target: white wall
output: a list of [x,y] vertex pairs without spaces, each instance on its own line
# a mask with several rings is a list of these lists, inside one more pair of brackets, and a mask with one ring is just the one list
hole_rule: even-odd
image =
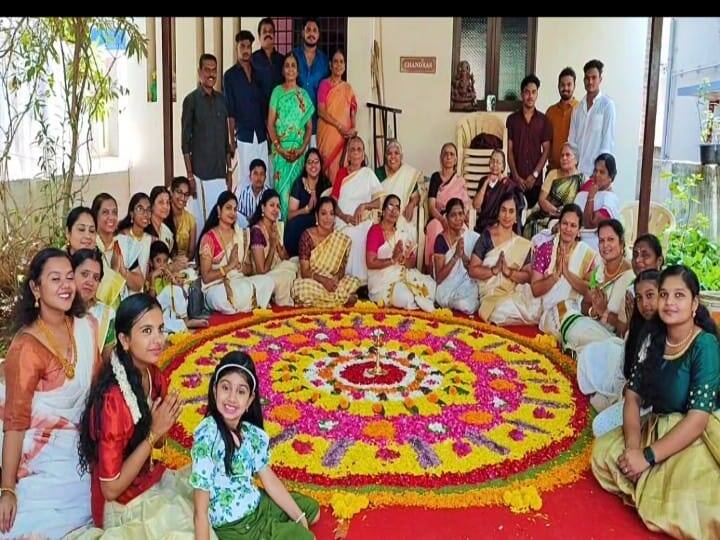
[[[399,117],[399,136],[404,148],[406,161],[422,169],[428,175],[438,168],[439,149],[445,141],[455,140],[455,125],[464,113],[449,113],[453,22],[451,17],[431,18],[381,18],[359,17],[350,17],[348,24],[348,79],[356,93],[359,106],[358,125],[361,135],[369,143],[371,124],[366,102],[373,100],[370,63],[373,36],[379,39],[381,25],[385,84],[385,104],[404,110]],[[542,111],[558,99],[556,87],[557,75],[564,66],[572,65],[579,75],[577,97],[582,97],[582,66],[590,58],[599,57],[606,65],[602,90],[615,100],[617,109],[616,146],[619,174],[615,189],[623,200],[635,199],[637,179],[636,167],[639,149],[645,48],[648,26],[648,18],[541,18],[538,22],[537,58],[536,71],[542,82],[538,106]],[[130,62],[127,69],[130,91],[127,107],[123,114],[129,141],[130,191],[147,190],[163,180],[162,103],[148,103],[145,96],[146,68]],[[195,50],[195,18],[178,18],[176,22],[177,38],[177,102],[173,105],[175,174],[185,174],[180,144],[180,118],[183,99],[196,85],[196,64],[200,51]],[[400,73],[399,56],[436,56],[438,70],[433,75]],[[241,17],[241,27],[256,34],[259,17]],[[234,39],[225,23],[225,42]],[[206,43],[212,42],[208,32],[214,25],[206,25]],[[162,80],[158,79],[158,95],[162,96]],[[157,50],[159,66],[161,49],[159,43]],[[161,36],[158,17],[157,37]],[[232,60],[224,58],[226,66]]]
[[641,140],[641,127],[646,43],[649,21],[648,17],[626,18],[552,18],[540,17],[538,21],[537,55],[536,72],[542,83],[537,107],[543,111],[559,99],[557,92],[557,77],[560,71],[568,65],[574,68],[578,76],[575,97],[580,100],[584,94],[582,67],[588,59],[599,58],[605,65],[601,90],[616,102],[616,126],[615,155],[619,172],[613,189],[623,201],[636,199],[637,180],[637,166]]

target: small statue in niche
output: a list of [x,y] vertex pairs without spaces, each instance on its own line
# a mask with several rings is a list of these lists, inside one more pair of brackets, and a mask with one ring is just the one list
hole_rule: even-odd
[[474,77],[471,71],[469,62],[465,60],[458,62],[454,79],[452,83],[451,95],[452,109],[473,109],[476,101],[476,94],[474,86]]

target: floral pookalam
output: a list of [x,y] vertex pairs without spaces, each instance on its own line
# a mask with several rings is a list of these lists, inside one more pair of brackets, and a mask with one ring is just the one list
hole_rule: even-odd
[[574,365],[546,340],[529,340],[495,327],[452,316],[446,309],[434,314],[414,314],[362,304],[349,310],[296,310],[274,313],[264,311],[220,327],[215,327],[175,345],[165,353],[166,369],[173,388],[180,388],[185,405],[164,460],[174,468],[188,463],[193,430],[205,413],[208,378],[224,353],[241,347],[249,352],[256,364],[264,407],[265,427],[271,438],[272,468],[293,487],[328,503],[339,494],[362,494],[374,505],[414,505],[430,507],[462,507],[503,503],[503,495],[512,490],[533,488],[535,494],[576,480],[586,471],[590,446],[587,403],[574,387]]

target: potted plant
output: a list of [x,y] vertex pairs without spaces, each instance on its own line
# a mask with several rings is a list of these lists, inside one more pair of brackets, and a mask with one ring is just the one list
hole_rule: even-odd
[[700,161],[703,165],[707,164],[720,163],[720,107],[711,108],[710,95],[710,82],[708,78],[705,78],[699,87],[697,105],[700,124]]

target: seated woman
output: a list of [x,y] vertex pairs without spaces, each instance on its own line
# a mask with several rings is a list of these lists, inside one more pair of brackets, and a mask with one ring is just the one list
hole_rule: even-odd
[[[622,374],[624,382],[629,379],[637,359],[639,346],[639,337],[645,330],[645,323],[657,315],[659,269],[649,269],[639,273],[634,283],[633,309],[628,327],[628,332],[625,342],[617,343],[617,337],[604,342],[597,342],[587,346],[586,350],[593,346],[599,354],[605,354],[609,357],[618,355],[623,357],[622,366]],[[597,401],[597,395],[604,399],[604,394],[599,393],[590,400],[596,409],[601,411],[593,421],[593,435],[598,437],[611,430],[622,425],[622,419],[624,403],[622,399],[603,409],[601,402],[599,407],[592,401]],[[648,409],[644,409],[640,412],[645,415]]]
[[135,193],[130,200],[127,216],[118,224],[118,231],[114,246],[114,256],[122,259],[118,267],[118,272],[126,282],[121,294],[121,298],[143,291],[148,269],[152,236],[144,231],[150,223],[151,206],[149,197],[144,193]]
[[297,178],[290,193],[288,219],[284,234],[284,244],[290,257],[297,256],[299,251],[299,241],[304,231],[315,225],[315,218],[318,202],[325,192],[329,192],[332,186],[330,182],[322,172],[322,160],[317,149],[312,148],[306,152],[304,174]]
[[195,219],[192,213],[186,209],[188,200],[190,196],[190,184],[186,177],[181,176],[173,178],[170,189],[171,197],[171,211],[165,221],[165,223],[171,231],[175,240],[174,249],[170,251],[173,257],[184,257],[187,261],[191,261],[195,256],[196,241],[198,232]]
[[405,231],[397,226],[400,213],[400,199],[394,195],[388,195],[383,204],[381,222],[369,228],[366,245],[369,299],[373,302],[404,309],[421,309],[428,312],[435,311],[434,302],[436,285],[432,278],[421,273],[415,268],[417,244],[407,237]]
[[[655,235],[649,233],[637,237],[633,246],[631,263],[633,271],[637,277],[641,272],[651,269],[660,270],[664,264],[664,258],[661,244]],[[625,299],[626,312],[628,321],[635,309],[635,291],[631,285],[626,292]]]
[[61,537],[90,522],[90,478],[78,472],[78,456],[77,449],[78,425],[95,370],[99,363],[97,328],[92,318],[84,316],[84,306],[78,294],[70,259],[66,252],[55,248],[46,248],[37,253],[31,260],[12,319],[16,332],[8,350],[6,360],[0,367],[3,378],[0,384],[0,404],[2,408],[2,488],[0,492],[0,531],[12,538]]
[[[519,189],[515,181],[505,175],[506,159],[502,150],[492,150],[489,163],[490,174],[481,179],[478,191],[473,200],[473,206],[477,213],[477,217],[474,230],[480,234],[486,229],[497,222],[499,207],[499,201],[509,192],[517,193]],[[519,224],[515,231],[520,232]]]
[[97,223],[96,245],[102,256],[103,266],[103,273],[102,280],[96,294],[99,301],[114,309],[119,305],[121,292],[125,287],[126,280],[120,272],[120,268],[123,264],[122,257],[116,255],[116,231],[118,220],[118,208],[116,200],[109,193],[100,193],[93,200],[91,208]]
[[[619,496],[635,506],[640,517],[649,529],[679,538],[713,538],[720,529],[720,514],[717,503],[720,498],[720,397],[720,358],[716,327],[707,310],[699,301],[700,285],[694,272],[685,266],[677,265],[664,269],[659,278],[658,317],[652,320],[644,338],[625,393],[622,429],[617,428],[595,440],[591,462],[593,474],[604,489]],[[641,422],[642,405],[652,405],[652,413],[646,422]]]
[[579,158],[579,149],[572,143],[566,142],[561,146],[560,163],[560,168],[550,171],[543,182],[538,202],[540,208],[528,216],[522,233],[526,238],[531,239],[542,230],[548,228],[550,221],[558,218],[561,208],[566,204],[573,203],[583,181],[584,177],[577,169]]
[[519,218],[517,211],[517,194],[507,193],[499,200],[499,213],[496,224],[485,230],[479,237],[473,249],[468,274],[478,282],[480,303],[479,316],[485,321],[500,325],[523,324],[534,324],[538,321],[540,302],[533,297],[530,287],[531,271],[530,265],[532,246],[529,241],[514,232]]
[[582,216],[582,211],[575,203],[563,207],[560,214],[558,231],[552,240],[546,242],[537,248],[533,259],[531,285],[533,296],[542,298],[541,313],[539,321],[539,328],[542,332],[553,336],[562,343],[566,319],[570,323],[570,315],[574,314],[574,319],[581,310],[581,304],[584,297],[589,294],[589,278],[597,263],[597,253],[579,239]]
[[583,184],[574,201],[583,211],[583,229],[581,233],[582,240],[594,249],[598,249],[597,227],[601,221],[611,219],[620,219],[620,202],[618,197],[612,190],[612,185],[617,173],[615,158],[610,154],[605,153],[598,156],[595,161],[595,166],[593,177]]
[[264,192],[253,216],[250,221],[250,248],[247,254],[247,263],[251,270],[251,275],[264,275],[270,277],[274,284],[274,293],[275,303],[279,306],[292,306],[291,288],[298,271],[298,265],[296,257],[290,260],[282,241],[282,232],[279,225],[280,211],[280,195],[273,189]]
[[[587,394],[595,392],[597,388],[593,381],[622,372],[618,362],[614,365],[608,365],[606,360],[597,365],[592,357],[582,353],[583,348],[593,342],[605,340],[614,336],[620,337],[624,335],[627,329],[627,315],[625,307],[625,293],[635,278],[631,265],[625,258],[624,229],[618,220],[604,220],[596,230],[599,237],[601,261],[591,273],[588,285],[588,293],[585,297],[580,312],[571,310],[563,324],[563,340],[565,347],[576,351],[578,358],[578,368],[577,373],[580,390]],[[616,387],[616,383],[610,386],[605,382],[602,388]],[[622,381],[617,392],[622,388]]]
[[231,191],[221,193],[213,210],[209,215],[200,236],[198,255],[202,286],[206,304],[212,310],[227,314],[233,314],[250,311],[255,307],[266,308],[272,295],[274,283],[271,277],[265,275],[246,277],[243,273],[243,258],[248,248],[245,243],[241,230],[236,227],[237,213],[237,199]]
[[149,223],[145,231],[153,237],[165,243],[171,252],[175,246],[175,238],[172,230],[165,223],[171,212],[170,193],[168,189],[164,186],[156,186],[152,188],[149,198],[151,210]]
[[401,201],[401,214],[397,225],[407,229],[406,233],[412,238],[417,239],[417,221],[416,210],[420,201],[419,184],[423,179],[422,172],[407,164],[403,163],[403,152],[399,141],[393,139],[387,142],[385,153],[385,164],[375,169],[375,173],[381,183],[385,196],[392,194],[396,195]]
[[[122,300],[117,312],[116,327],[118,343],[110,361],[103,364],[88,398],[81,420],[79,449],[81,470],[91,472],[91,498],[92,516],[96,527],[103,528],[108,538],[168,538],[174,533],[193,533],[193,512],[189,485],[176,473],[153,461],[153,450],[162,442],[180,414],[181,404],[177,391],[168,392],[168,382],[157,365],[165,340],[162,311],[156,301],[147,294],[137,294]],[[96,529],[85,533],[88,538],[98,538]]]
[[317,226],[305,230],[300,239],[300,276],[292,285],[291,294],[296,305],[316,307],[336,307],[355,302],[357,298],[356,292],[360,284],[358,279],[352,276],[345,275],[345,269],[351,246],[351,239],[343,233],[334,230],[336,202],[330,197],[320,197],[315,211]]
[[434,277],[437,284],[435,299],[439,306],[458,310],[467,314],[473,314],[479,307],[479,300],[478,283],[468,275],[468,268],[473,248],[478,238],[477,232],[465,228],[466,210],[461,199],[452,197],[445,206],[445,214],[443,218],[448,225],[443,232],[436,236],[433,259],[434,265]]
[[97,289],[103,278],[102,256],[97,248],[93,249],[82,249],[77,251],[72,255],[71,260],[75,278],[77,293],[83,301],[87,312],[96,319],[98,330],[98,347],[104,361],[108,359],[116,342],[116,338],[114,328],[115,310],[111,307],[96,299]]
[[[607,219],[616,219],[620,218],[619,200],[616,194],[612,191],[612,184],[617,173],[614,156],[608,154],[602,154],[595,160],[595,170],[593,176],[581,186],[580,190],[575,197],[574,204],[578,205],[583,212],[583,218],[581,226],[581,239],[594,250],[598,251],[597,227],[600,222]],[[550,240],[555,233],[554,227],[550,229],[545,229],[536,234],[533,238],[534,245],[540,245]]]
[[[446,206],[450,200],[456,198],[461,201],[466,212],[465,223],[467,223],[471,205],[464,178],[457,174],[457,150],[454,143],[450,142],[442,145],[440,157],[441,169],[433,173],[430,180],[428,195],[428,209],[432,219],[427,223],[425,247],[425,267],[429,268],[433,260],[433,255],[436,239],[443,230],[447,231],[448,225],[445,212]],[[472,249],[472,245],[467,248]]]
[[96,220],[95,215],[90,208],[79,206],[72,209],[69,213],[66,220],[66,225],[67,251],[72,256],[77,250],[84,249],[94,249],[96,244]]
[[341,168],[333,185],[332,196],[337,201],[336,222],[336,230],[341,231],[351,238],[351,249],[346,269],[346,274],[357,277],[362,285],[367,282],[366,249],[367,234],[380,207],[383,190],[378,179],[372,170],[365,165],[365,148],[362,139],[356,136],[350,139],[348,143],[348,163],[346,168]]

